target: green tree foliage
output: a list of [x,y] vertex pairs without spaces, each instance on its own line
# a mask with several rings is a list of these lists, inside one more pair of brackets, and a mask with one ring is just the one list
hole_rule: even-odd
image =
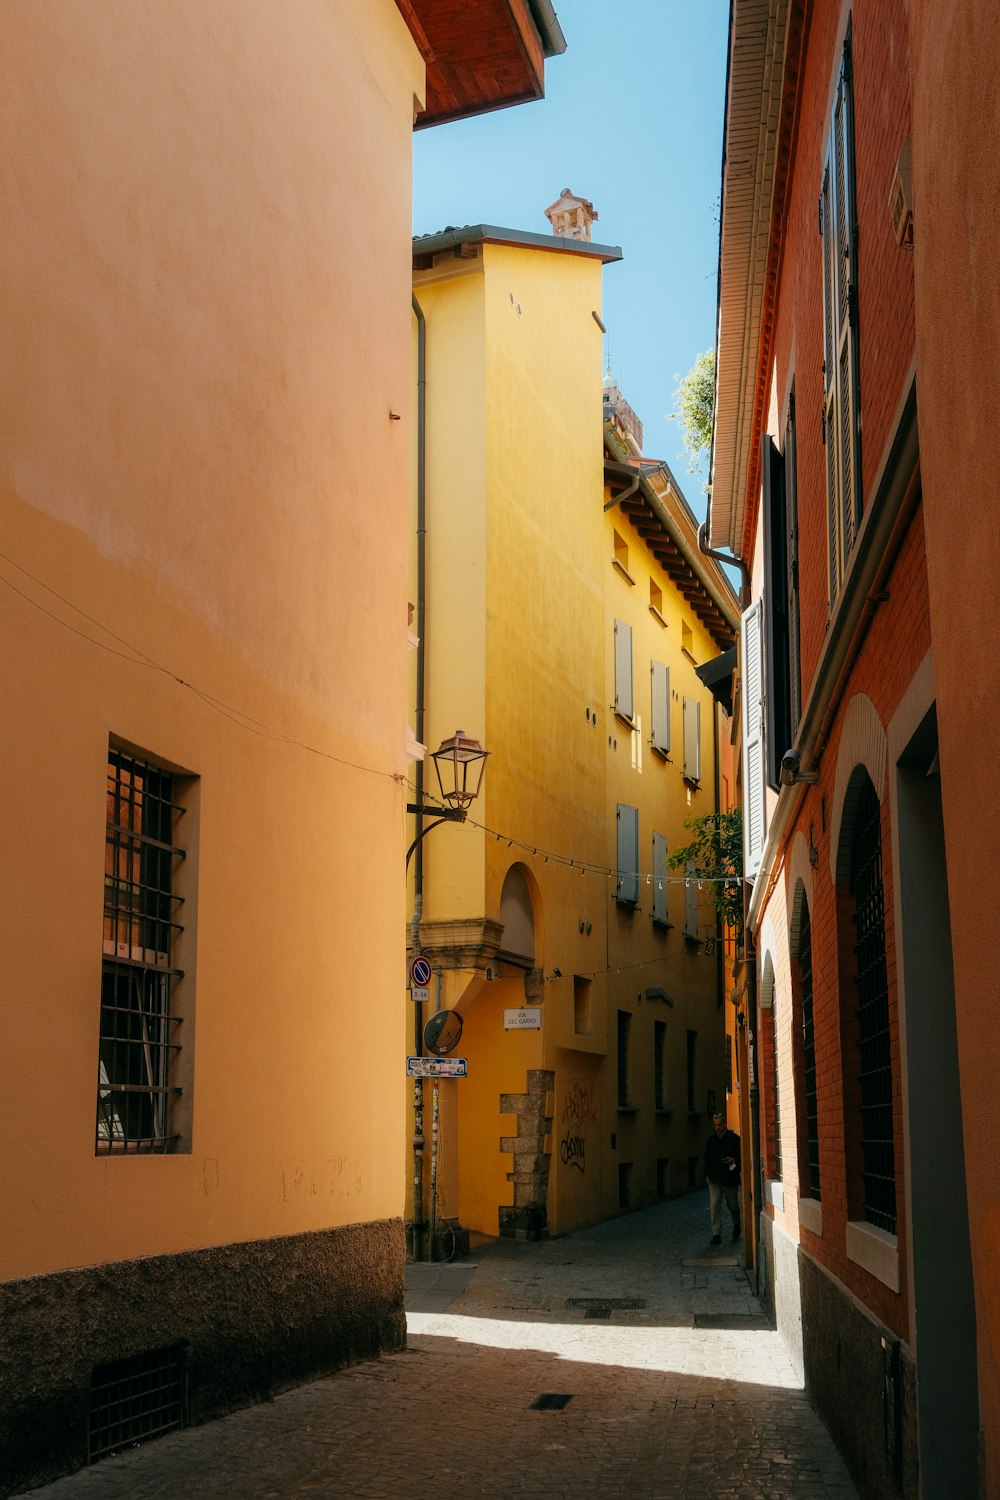
[[686,820],[684,826],[695,835],[690,843],[673,851],[668,860],[670,868],[683,870],[693,878],[713,883],[717,909],[725,925],[734,928],[739,942],[743,928],[743,842],[742,817],[739,807],[726,812],[716,812]]
[[675,396],[675,410],[669,415],[680,423],[684,443],[688,453],[690,472],[696,472],[702,459],[710,455],[713,429],[715,385],[715,351],[710,349],[698,356],[688,374],[678,380]]

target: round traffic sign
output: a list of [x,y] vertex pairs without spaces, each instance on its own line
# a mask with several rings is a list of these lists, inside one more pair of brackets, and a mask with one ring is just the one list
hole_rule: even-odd
[[430,961],[422,955],[415,955],[410,961],[410,985],[417,988],[423,988],[429,985],[432,971]]
[[436,1012],[428,1019],[423,1032],[424,1043],[428,1051],[438,1056],[444,1056],[453,1050],[461,1038],[463,1026],[462,1018],[456,1011],[444,1009]]

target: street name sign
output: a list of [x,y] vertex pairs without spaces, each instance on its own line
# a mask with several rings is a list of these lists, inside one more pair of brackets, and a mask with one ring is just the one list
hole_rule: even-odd
[[542,1012],[541,1007],[523,1007],[504,1010],[504,1030],[518,1030],[541,1029],[542,1023]]
[[407,1077],[430,1077],[463,1078],[467,1077],[468,1067],[467,1058],[441,1057],[407,1056]]

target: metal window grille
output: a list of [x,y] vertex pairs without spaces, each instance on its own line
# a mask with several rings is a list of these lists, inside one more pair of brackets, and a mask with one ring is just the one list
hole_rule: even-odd
[[852,851],[851,884],[855,913],[858,1004],[857,1015],[861,1101],[861,1139],[864,1216],[870,1223],[894,1233],[896,1226],[896,1204],[892,1107],[892,1075],[886,955],[885,949],[880,806],[872,783],[867,780],[858,801]]
[[727,1032],[725,1039],[726,1093],[730,1095],[733,1093],[733,1051],[732,1036]]
[[178,1139],[170,1131],[169,1104],[180,1091],[171,1084],[172,1068],[179,1050],[179,1018],[171,1013],[172,993],[180,971],[171,965],[176,939],[182,929],[177,919],[181,903],[173,891],[173,868],[184,852],[174,843],[174,825],[182,810],[174,800],[174,777],[160,768],[112,749],[108,757],[107,812],[102,984],[96,1134],[96,1152],[127,1151],[164,1152]]
[[807,905],[803,902],[800,930],[799,961],[802,1016],[804,1088],[805,1100],[806,1164],[809,1195],[818,1202],[821,1197],[818,1127],[818,1105],[813,996],[813,975],[810,913]]
[[629,1106],[629,1039],[631,1016],[628,1012],[618,1011],[617,1039],[618,1045],[617,1055],[618,1065],[618,1107],[624,1108]]
[[780,1078],[778,1055],[778,1038],[777,1007],[773,1004],[771,1014],[773,1086],[773,1122],[774,1132],[773,1175],[775,1180],[782,1181],[783,1167],[781,1129],[781,1101]]
[[695,1113],[697,1108],[696,1103],[696,1053],[697,1035],[696,1031],[688,1030],[687,1035],[687,1079],[688,1113]]
[[148,1352],[95,1367],[91,1380],[88,1428],[88,1462],[93,1462],[135,1444],[183,1426],[186,1419],[186,1389],[184,1349],[180,1346]]
[[654,1026],[654,1094],[655,1108],[662,1111],[666,1106],[665,1069],[666,1023],[656,1022]]

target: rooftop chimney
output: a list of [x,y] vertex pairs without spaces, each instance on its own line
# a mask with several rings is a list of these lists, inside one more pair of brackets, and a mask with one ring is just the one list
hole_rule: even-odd
[[555,235],[571,239],[590,241],[592,224],[599,216],[590,201],[575,196],[570,188],[562,189],[559,199],[544,211]]

